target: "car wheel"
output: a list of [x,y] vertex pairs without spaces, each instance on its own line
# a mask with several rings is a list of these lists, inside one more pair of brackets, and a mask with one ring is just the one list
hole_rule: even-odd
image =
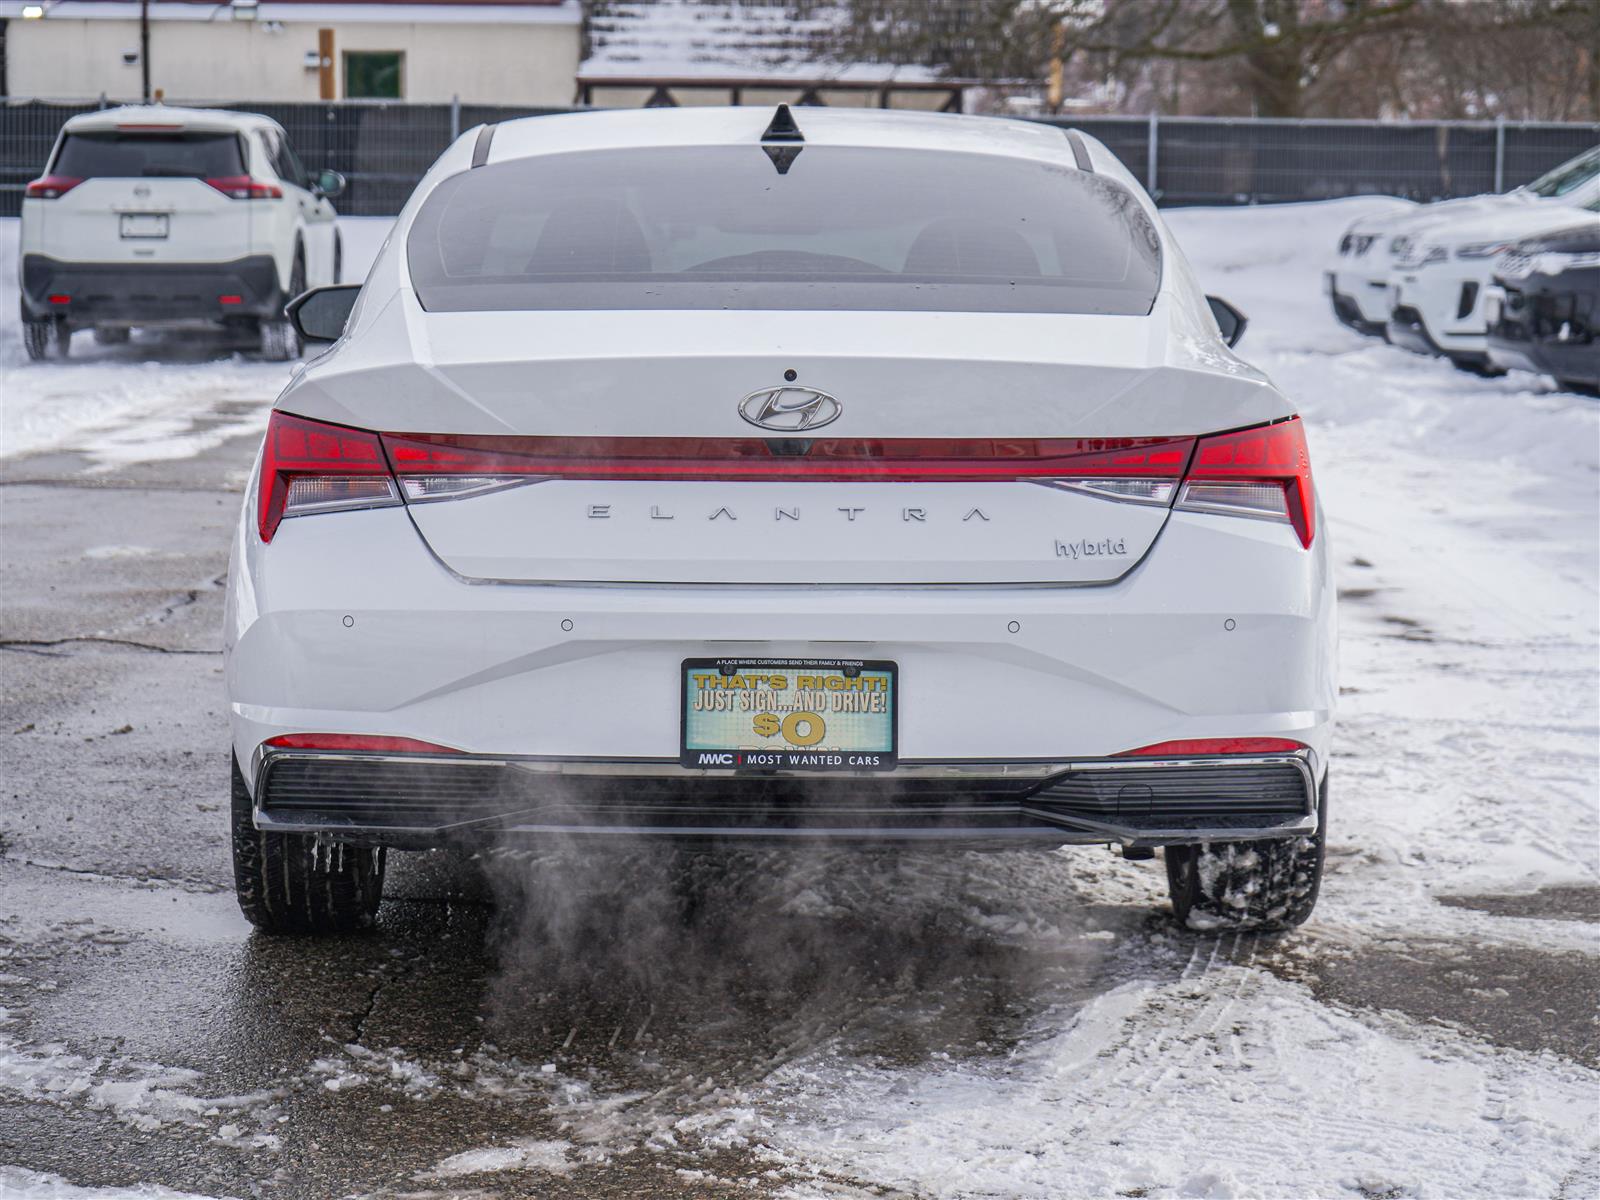
[[1166,847],[1164,854],[1170,896],[1177,920],[1195,930],[1281,930],[1300,925],[1309,917],[1317,901],[1324,867],[1328,783],[1325,777],[1320,792],[1316,834],[1283,839]]
[[[260,322],[260,356],[269,361],[285,361],[298,357],[302,348],[299,336],[292,323],[281,315],[275,318],[262,318]],[[291,273],[288,293],[290,300],[306,290],[305,268],[302,251],[297,249]]]
[[1557,384],[1559,390],[1592,397],[1600,397],[1600,384],[1571,379],[1558,379]]
[[103,326],[94,328],[94,339],[97,344],[104,345],[117,345],[126,344],[130,339],[130,329],[125,326]]
[[232,761],[232,846],[237,898],[244,915],[261,932],[275,934],[304,934],[348,932],[372,927],[380,900],[387,855],[382,848],[367,848],[305,834],[262,832],[254,826],[251,799],[236,760]]
[[56,335],[55,327],[57,323],[52,319],[32,319],[24,317],[22,321],[24,346],[30,361],[42,361],[50,355]]

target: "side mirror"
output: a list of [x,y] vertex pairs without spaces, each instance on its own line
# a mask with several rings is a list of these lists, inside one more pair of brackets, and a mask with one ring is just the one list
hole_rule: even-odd
[[287,316],[303,340],[307,342],[334,342],[343,335],[347,321],[361,290],[360,284],[322,286],[303,292],[288,303],[285,310]]
[[339,172],[329,169],[325,169],[315,176],[311,184],[311,190],[317,195],[330,198],[339,196],[345,191],[347,184],[345,177]]
[[1227,301],[1215,296],[1206,296],[1207,302],[1225,343],[1231,348],[1237,345],[1244,333],[1248,323],[1246,316]]

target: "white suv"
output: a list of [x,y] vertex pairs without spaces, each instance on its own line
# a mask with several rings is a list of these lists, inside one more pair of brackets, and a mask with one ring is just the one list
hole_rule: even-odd
[[309,176],[278,123],[256,114],[150,106],[116,108],[74,117],[63,126],[43,176],[27,185],[22,210],[19,276],[25,344],[32,359],[67,355],[72,332],[90,327],[102,343],[125,341],[131,328],[217,321],[258,339],[264,357],[283,360],[299,354],[299,340],[283,313],[284,303],[308,287],[339,281],[341,249],[330,197],[342,191],[345,180],[334,171]]
[[1388,340],[1417,352],[1444,356],[1466,371],[1495,373],[1487,353],[1487,324],[1482,301],[1492,279],[1495,259],[1515,241],[1569,226],[1600,204],[1600,147],[1595,147],[1495,203],[1449,210],[1444,221],[1412,221],[1391,244]]

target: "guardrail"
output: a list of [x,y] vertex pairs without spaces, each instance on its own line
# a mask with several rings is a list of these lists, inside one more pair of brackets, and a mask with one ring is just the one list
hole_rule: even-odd
[[[1054,125],[1078,127],[1103,141],[1164,205],[1251,204],[1324,199],[1358,194],[1389,194],[1425,201],[1503,190],[1528,182],[1551,167],[1600,142],[1600,124],[1517,122],[1424,122],[1086,115],[1040,118]],[[351,185],[338,207],[351,216],[396,214],[426,169],[455,136],[479,123],[575,110],[467,104],[418,104],[384,101],[287,103],[242,101],[184,103],[262,113],[282,123],[308,167],[341,170]],[[17,215],[26,182],[40,174],[62,124],[72,115],[127,101],[103,98],[75,101],[0,97],[0,217]]]

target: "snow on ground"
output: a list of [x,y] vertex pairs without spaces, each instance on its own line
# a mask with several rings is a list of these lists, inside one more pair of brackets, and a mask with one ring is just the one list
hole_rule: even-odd
[[[16,303],[0,304],[0,458],[54,449],[85,450],[95,462],[107,465],[193,456],[232,437],[264,429],[268,406],[291,377],[293,364],[259,362],[227,345],[217,333],[207,330],[140,334],[127,346],[98,346],[87,330],[74,335],[70,360],[30,364],[23,347]],[[342,218],[347,277],[363,277],[391,223],[388,218]],[[16,278],[19,219],[0,219],[0,279],[9,287]]]
[[878,1070],[791,1066],[775,1081],[805,1118],[799,1126],[776,1130],[775,1143],[805,1161],[924,1195],[1060,1197],[1212,1197],[1353,1195],[1457,1198],[1554,1196],[1593,1146],[1593,1076],[1584,1070],[1531,1056],[1490,1052],[1446,1031],[1357,1018],[1316,1004],[1297,986],[1241,965],[1160,986],[1133,983],[1104,994],[1064,1021],[1064,1030],[993,1065],[960,1063],[914,1075]]
[[149,1184],[132,1187],[94,1188],[74,1186],[59,1176],[13,1167],[0,1167],[0,1200],[207,1200],[200,1196]]
[[[1419,918],[1481,931],[1483,914],[1417,907],[1395,894],[1531,888],[1555,882],[1595,883],[1597,871],[1596,647],[1600,639],[1600,405],[1525,374],[1487,381],[1352,333],[1334,324],[1316,284],[1326,249],[1363,200],[1270,209],[1180,211],[1169,218],[1208,287],[1255,315],[1241,349],[1299,404],[1308,421],[1314,465],[1339,568],[1343,688],[1334,774],[1335,820],[1358,821],[1364,854],[1383,858],[1384,887],[1331,892],[1328,908],[1370,929],[1374,921],[1414,927]],[[1529,922],[1507,920],[1502,931],[1541,938]]]

